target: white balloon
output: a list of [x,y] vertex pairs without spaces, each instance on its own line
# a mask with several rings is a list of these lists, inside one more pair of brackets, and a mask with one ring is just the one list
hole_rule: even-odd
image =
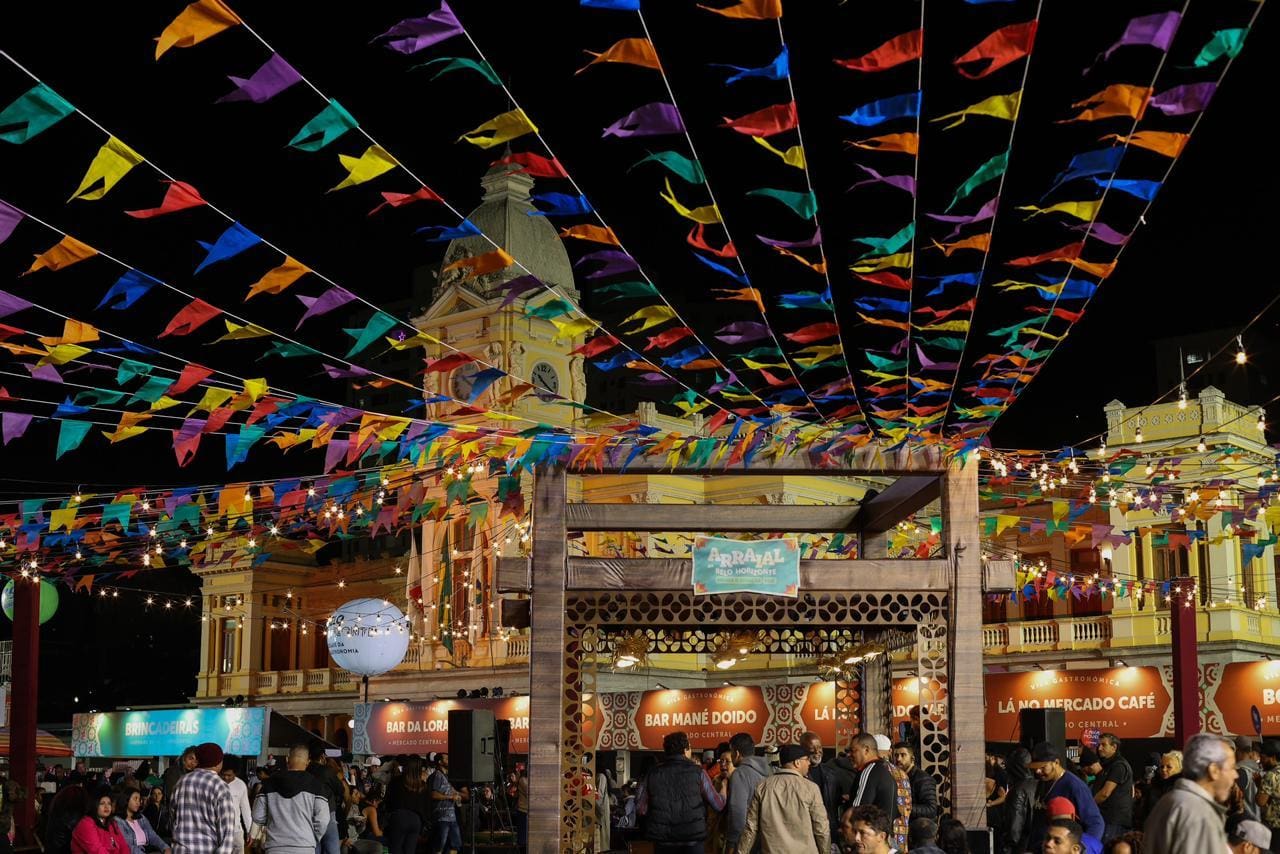
[[409,645],[410,633],[407,620],[399,608],[382,599],[364,598],[347,602],[334,611],[327,624],[327,639],[330,656],[339,667],[363,676],[376,676],[391,670],[402,661]]

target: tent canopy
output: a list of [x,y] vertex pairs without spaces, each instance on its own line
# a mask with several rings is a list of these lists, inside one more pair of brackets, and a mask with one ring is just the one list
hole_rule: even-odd
[[[36,754],[40,757],[69,757],[73,755],[71,748],[61,740],[46,731],[36,729]],[[10,756],[10,729],[6,728],[0,728],[0,756]]]

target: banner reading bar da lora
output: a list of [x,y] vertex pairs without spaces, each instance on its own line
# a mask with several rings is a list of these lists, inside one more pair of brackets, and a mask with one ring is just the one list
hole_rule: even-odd
[[699,536],[695,538],[693,552],[693,585],[695,595],[750,592],[794,598],[798,596],[800,551],[797,538],[743,541],[714,537]]

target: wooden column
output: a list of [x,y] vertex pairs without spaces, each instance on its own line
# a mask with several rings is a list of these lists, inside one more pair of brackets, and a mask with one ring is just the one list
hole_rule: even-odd
[[14,597],[13,639],[11,665],[12,718],[9,724],[10,750],[10,779],[21,784],[28,796],[12,805],[17,845],[28,845],[34,843],[36,790],[35,782],[36,745],[41,583],[14,576]]
[[562,738],[561,727],[564,672],[566,609],[567,536],[565,527],[566,477],[564,469],[558,467],[538,470],[534,484],[531,579],[530,656],[529,814],[528,821],[529,851],[557,854],[561,837],[562,781]]
[[951,630],[947,652],[949,660],[948,688],[953,804],[953,814],[968,827],[985,826],[984,754],[985,750],[982,638],[982,569],[977,479],[979,462],[974,458],[965,463],[957,457],[944,476],[942,513],[944,529],[944,544],[955,565],[955,579],[949,605]]

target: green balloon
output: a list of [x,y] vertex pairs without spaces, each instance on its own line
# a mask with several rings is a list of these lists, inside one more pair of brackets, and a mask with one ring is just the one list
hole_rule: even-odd
[[[40,580],[40,606],[39,623],[42,625],[52,618],[56,612],[59,604],[59,593],[55,586],[46,581]],[[8,580],[0,594],[0,608],[9,619],[13,621],[14,613],[14,580]]]

